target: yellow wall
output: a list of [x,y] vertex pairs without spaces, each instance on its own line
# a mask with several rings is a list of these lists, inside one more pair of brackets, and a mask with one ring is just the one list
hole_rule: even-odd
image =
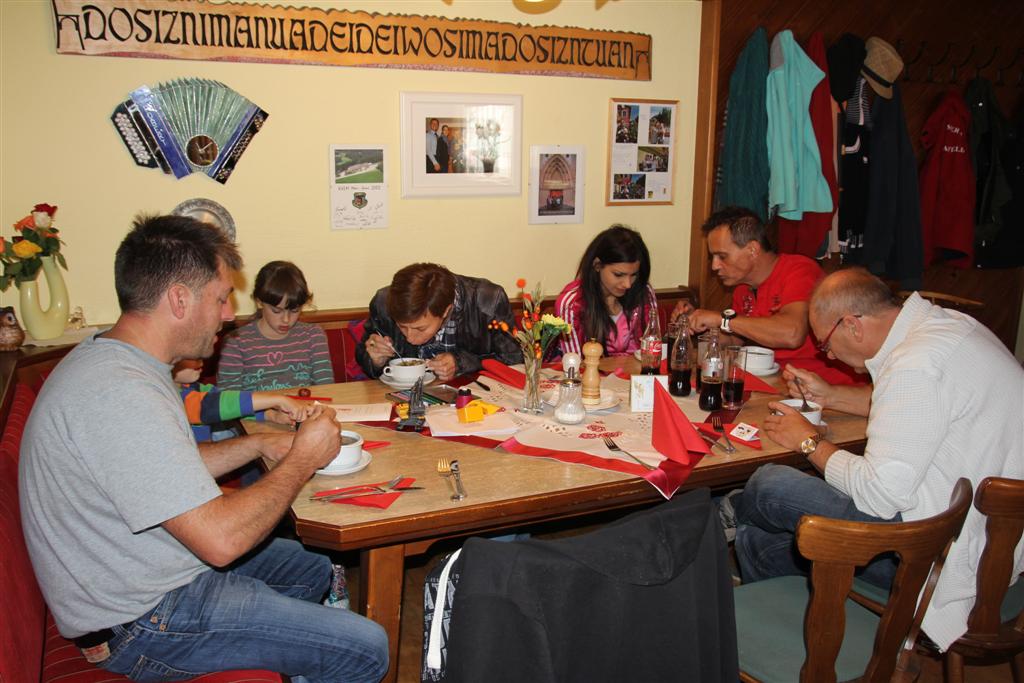
[[[232,213],[247,266],[237,301],[240,313],[253,310],[248,293],[256,270],[267,261],[281,258],[295,261],[305,271],[319,308],[365,306],[376,289],[389,282],[393,271],[411,262],[432,259],[464,274],[485,276],[513,291],[516,277],[543,281],[546,294],[556,293],[573,275],[580,254],[593,235],[615,221],[640,229],[653,255],[652,283],[661,288],[686,282],[701,6],[696,0],[613,0],[597,10],[595,0],[565,0],[554,10],[538,17],[518,12],[509,0],[430,0],[346,2],[343,7],[387,13],[426,14],[642,32],[653,36],[653,81],[642,82],[384,69],[222,63],[56,55],[51,3],[41,0],[2,0],[0,7],[0,230],[9,238],[12,224],[39,202],[56,203],[70,271],[65,274],[74,306],[82,306],[90,323],[114,321],[118,313],[112,278],[113,255],[132,218],[139,211],[166,212],[185,199],[204,196],[222,204]],[[523,195],[505,198],[401,199],[400,177],[399,93],[403,91],[510,93],[523,95]],[[270,113],[269,121],[250,146],[226,186],[198,173],[178,181],[155,170],[136,167],[109,120],[113,108],[138,86],[189,76],[220,80]],[[612,97],[680,100],[675,205],[652,207],[605,207],[603,202],[608,100]],[[372,231],[330,231],[327,152],[331,143],[382,143],[389,146],[390,228]],[[534,144],[584,144],[587,153],[584,225],[527,225],[528,149]],[[339,3],[296,0],[292,6],[343,6]],[[0,295],[3,305],[18,304],[14,288]]]

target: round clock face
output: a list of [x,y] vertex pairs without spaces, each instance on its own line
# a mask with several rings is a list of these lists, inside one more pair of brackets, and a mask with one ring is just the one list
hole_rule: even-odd
[[208,166],[216,160],[218,152],[218,147],[215,141],[210,137],[203,135],[198,135],[191,138],[187,144],[186,149],[186,154],[189,160],[194,164],[198,166]]

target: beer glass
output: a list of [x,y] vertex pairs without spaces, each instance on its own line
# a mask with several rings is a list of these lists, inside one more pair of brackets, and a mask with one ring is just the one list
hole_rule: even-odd
[[724,370],[722,391],[723,395],[723,407],[727,409],[739,409],[742,405],[744,382],[744,376],[746,364],[746,349],[741,346],[727,346],[724,358]]

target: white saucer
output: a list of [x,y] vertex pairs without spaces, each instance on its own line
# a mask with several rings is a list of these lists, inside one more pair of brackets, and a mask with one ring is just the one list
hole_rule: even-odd
[[327,476],[339,476],[354,473],[363,469],[369,464],[372,459],[371,453],[366,450],[362,450],[359,460],[352,466],[335,470],[329,470],[325,468],[317,470],[315,474]]
[[[407,389],[411,389],[415,382],[408,383],[399,381],[388,375],[381,374],[378,378],[379,380],[392,388],[402,390]],[[438,378],[429,370],[424,373],[424,381],[423,386],[426,386],[434,382]]]
[[748,367],[747,371],[754,375],[761,376],[765,376],[774,374],[778,372],[780,368],[780,364],[776,361],[771,368],[763,370],[749,369]]
[[[617,393],[609,389],[602,388],[600,402],[596,405],[588,405],[584,403],[584,407],[587,412],[606,410],[617,406],[621,400]],[[542,400],[549,406],[556,406],[558,399],[558,389],[543,394]]]

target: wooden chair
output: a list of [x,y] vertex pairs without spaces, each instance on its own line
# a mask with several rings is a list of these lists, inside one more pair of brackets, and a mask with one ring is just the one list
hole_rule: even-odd
[[[914,642],[948,549],[959,532],[971,503],[971,485],[965,478],[956,483],[948,510],[928,519],[903,523],[863,523],[806,515],[797,526],[796,541],[800,552],[812,562],[810,581],[802,576],[785,576],[736,587],[735,597],[741,680],[789,683],[796,681],[822,683],[840,680],[891,681],[897,673],[912,681],[915,675],[908,667],[912,648],[904,645]],[[855,568],[888,551],[897,554],[900,559],[889,601],[880,617],[849,599]],[[916,610],[923,585],[926,590]]]
[[1024,532],[1024,481],[991,477],[981,481],[975,497],[975,507],[986,516],[986,543],[979,565],[977,580],[977,598],[968,620],[968,631],[947,650],[944,659],[944,671],[946,683],[962,683],[964,657],[1012,659],[1014,683],[1024,683],[1024,612],[1021,608],[1024,601],[1024,583],[1020,580],[1009,589],[1014,563],[1014,552]]
[[[968,620],[968,632],[950,646],[942,657],[945,683],[962,683],[964,679],[964,658],[1001,662],[1010,660],[1015,683],[1024,683],[1024,579],[1018,579],[1014,586],[1009,586],[1014,562],[1014,551],[1024,532],[1024,481],[991,477],[980,482],[973,505],[986,516],[986,545],[979,563],[976,602]],[[880,614],[888,597],[886,592],[857,579],[854,583],[854,599]],[[922,647],[935,652],[935,645],[923,638]]]
[[[918,291],[917,293],[923,298],[936,305],[957,310],[962,312],[969,313],[980,311],[985,308],[984,302],[944,293],[929,291]],[[900,301],[904,300],[914,292],[907,290],[900,290],[896,295]]]

